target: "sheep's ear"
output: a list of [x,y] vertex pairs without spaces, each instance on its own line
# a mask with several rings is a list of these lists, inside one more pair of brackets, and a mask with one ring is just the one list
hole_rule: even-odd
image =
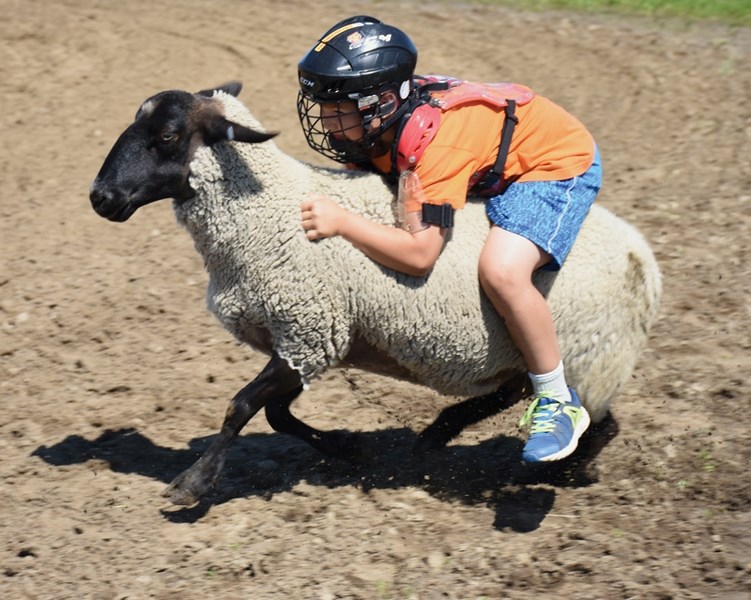
[[209,97],[213,96],[215,91],[222,91],[236,97],[238,96],[242,89],[242,82],[238,81],[232,81],[223,84],[215,88],[207,89],[199,91],[198,95]]
[[276,136],[279,132],[261,132],[239,124],[232,122],[221,116],[217,116],[208,123],[206,130],[205,142],[209,145],[222,141],[234,141],[248,143],[260,143],[268,140]]

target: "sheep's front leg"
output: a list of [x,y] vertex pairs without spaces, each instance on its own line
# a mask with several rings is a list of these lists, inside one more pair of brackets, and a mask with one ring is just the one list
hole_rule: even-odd
[[264,405],[267,401],[285,396],[297,396],[303,390],[299,374],[288,366],[286,362],[274,354],[269,362],[254,380],[237,393],[230,403],[220,432],[207,450],[196,463],[175,478],[162,494],[177,505],[190,505],[196,503],[216,482],[222,470],[228,451],[244,426]]

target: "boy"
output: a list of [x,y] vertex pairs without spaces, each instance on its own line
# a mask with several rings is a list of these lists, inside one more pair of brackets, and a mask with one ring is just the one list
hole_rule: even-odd
[[389,268],[416,276],[427,275],[442,251],[447,230],[453,223],[453,211],[464,206],[468,192],[488,197],[486,211],[492,224],[477,266],[481,286],[504,321],[525,362],[535,395],[520,424],[532,423],[522,457],[527,462],[559,460],[573,453],[590,420],[575,391],[567,386],[552,317],[544,298],[531,281],[534,270],[560,268],[601,185],[601,169],[596,144],[584,126],[565,110],[520,84],[478,84],[447,78],[416,77],[417,49],[405,33],[372,17],[358,16],[343,20],[328,30],[299,62],[298,114],[310,147],[339,162],[385,174],[400,182],[400,196],[407,213],[401,228],[380,225],[344,209],[325,196],[312,196],[301,203],[302,225],[309,240],[341,235],[372,259]]

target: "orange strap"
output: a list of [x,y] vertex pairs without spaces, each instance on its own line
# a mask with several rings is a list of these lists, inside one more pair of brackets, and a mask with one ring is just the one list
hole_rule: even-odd
[[395,154],[395,162],[398,173],[415,167],[425,150],[436,134],[440,123],[442,112],[467,103],[480,101],[489,105],[501,108],[507,107],[511,99],[518,107],[531,101],[535,95],[532,90],[522,85],[510,83],[475,83],[434,76],[423,79],[430,84],[446,80],[447,90],[430,91],[429,100],[416,108],[400,132]]

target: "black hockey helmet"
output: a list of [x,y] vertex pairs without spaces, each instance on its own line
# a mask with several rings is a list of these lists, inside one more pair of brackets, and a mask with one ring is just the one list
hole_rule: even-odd
[[[327,31],[303,57],[298,65],[298,76],[300,87],[298,98],[298,112],[308,144],[317,151],[340,162],[356,162],[359,154],[362,161],[380,137],[405,111],[399,110],[412,91],[412,81],[417,59],[417,49],[404,32],[375,18],[367,16],[354,16],[339,22]],[[363,121],[364,138],[356,144],[332,140],[321,124],[320,105],[324,102],[349,102],[354,102]],[[385,92],[393,92],[397,105],[388,103],[384,105],[381,98]],[[377,127],[371,126],[375,117],[379,118]]]

